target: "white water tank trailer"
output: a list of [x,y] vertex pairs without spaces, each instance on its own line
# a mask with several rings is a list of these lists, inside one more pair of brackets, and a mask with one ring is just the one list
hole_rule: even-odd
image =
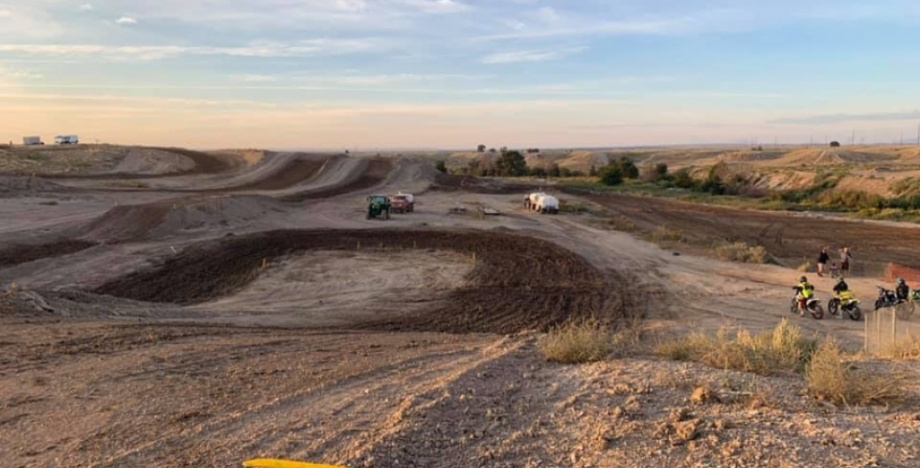
[[75,144],[79,144],[79,139],[77,135],[60,135],[55,137],[55,143],[59,145]]

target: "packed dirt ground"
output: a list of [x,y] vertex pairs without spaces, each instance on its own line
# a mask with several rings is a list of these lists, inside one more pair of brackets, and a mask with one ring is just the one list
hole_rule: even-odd
[[[911,379],[903,401],[888,407],[836,407],[809,396],[799,375],[767,377],[666,360],[653,354],[655,345],[690,331],[737,327],[767,330],[787,316],[812,334],[837,336],[850,350],[861,347],[862,322],[790,318],[788,304],[802,257],[815,257],[820,246],[851,246],[856,254],[853,289],[870,304],[884,261],[920,266],[920,255],[912,250],[920,231],[910,226],[695,206],[654,198],[561,193],[566,202],[590,208],[554,216],[531,214],[520,206],[528,187],[441,175],[425,158],[258,152],[203,153],[161,149],[113,149],[79,146],[81,171],[21,169],[23,154],[12,154],[0,186],[0,441],[0,461],[11,467],[237,466],[249,458],[283,458],[358,467],[553,466],[603,467],[716,466],[918,466],[920,455],[917,366],[891,362]],[[595,364],[570,366],[548,363],[535,347],[539,335],[554,326],[581,316],[642,332],[642,339],[616,356]],[[723,263],[708,255],[709,242],[741,240],[766,247],[777,265]],[[366,195],[401,191],[417,194],[416,212],[366,220]],[[644,240],[659,226],[680,230],[685,240],[658,245]],[[833,281],[812,276],[824,301]]]

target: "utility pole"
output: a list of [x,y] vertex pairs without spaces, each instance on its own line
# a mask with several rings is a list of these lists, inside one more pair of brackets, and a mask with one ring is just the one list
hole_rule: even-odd
[[920,124],[918,124],[918,132],[917,141],[917,145],[920,146]]

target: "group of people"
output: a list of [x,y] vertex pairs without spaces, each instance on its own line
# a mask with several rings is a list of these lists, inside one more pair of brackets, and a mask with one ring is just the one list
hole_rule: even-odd
[[834,277],[843,277],[849,274],[852,257],[849,247],[842,247],[838,252],[840,261],[838,266],[837,262],[831,262],[831,258],[827,247],[824,247],[819,254],[817,262],[817,273],[820,278],[828,271],[827,266],[830,261],[830,268],[829,273]]
[[[796,292],[796,297],[799,302],[799,314],[804,316],[808,301],[814,296],[814,285],[809,282],[807,276],[802,276],[797,284],[793,288]],[[895,287],[894,292],[898,303],[910,300],[911,290],[904,278],[898,278]],[[837,281],[832,290],[835,296],[839,298],[845,293],[849,291],[849,286],[842,275],[837,277]]]

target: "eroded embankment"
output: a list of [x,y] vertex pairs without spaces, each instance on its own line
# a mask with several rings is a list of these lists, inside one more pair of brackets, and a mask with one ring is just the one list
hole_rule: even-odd
[[531,238],[503,233],[387,230],[314,230],[310,231],[275,231],[219,241],[197,249],[187,249],[155,269],[137,272],[99,287],[94,292],[143,301],[188,304],[200,303],[234,293],[255,279],[263,268],[274,259],[321,250],[386,249],[411,249],[423,255],[432,250],[452,251],[467,255],[476,264],[468,279],[468,285],[452,292],[441,307],[393,319],[387,318],[365,325],[377,329],[455,332],[487,332],[510,333],[526,329],[546,329],[572,318],[596,316],[615,321],[626,313],[622,306],[608,308],[607,304],[621,304],[618,289],[609,293],[604,275],[581,257],[553,243]]

